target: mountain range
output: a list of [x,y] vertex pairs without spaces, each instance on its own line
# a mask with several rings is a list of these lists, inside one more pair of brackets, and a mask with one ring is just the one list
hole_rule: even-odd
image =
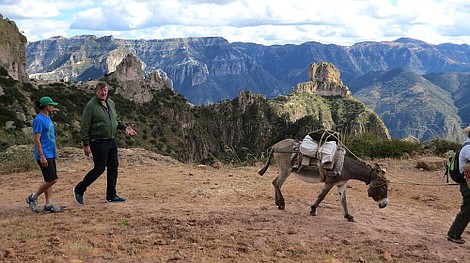
[[174,84],[176,90],[194,104],[206,104],[236,97],[240,90],[249,90],[272,97],[289,93],[291,87],[305,80],[305,72],[310,64],[323,61],[332,63],[340,70],[343,82],[348,85],[354,80],[368,72],[400,68],[420,74],[450,72],[470,72],[470,47],[466,45],[445,44],[431,45],[415,39],[403,38],[388,42],[362,42],[348,47],[330,44],[326,45],[316,42],[309,42],[299,45],[282,45],[266,46],[250,43],[230,43],[221,37],[208,37],[153,40],[139,40],[117,39],[111,36],[101,37],[86,35],[69,38],[57,37],[28,43],[26,47],[27,71],[33,78],[52,79],[63,79],[68,81],[94,79],[114,70],[117,64],[129,53],[133,53],[144,65],[144,71],[149,72],[159,68],[167,73]]
[[466,125],[470,117],[466,110],[470,105],[465,99],[470,91],[470,47],[466,45],[447,44],[433,45],[415,39],[401,38],[394,41],[374,42],[363,42],[348,46],[310,42],[297,45],[281,45],[267,46],[251,43],[230,43],[221,37],[209,37],[154,40],[132,40],[86,35],[69,38],[57,37],[28,43],[26,47],[27,64],[26,69],[31,78],[52,80],[81,81],[98,78],[116,70],[116,66],[131,52],[143,63],[144,72],[148,74],[156,70],[164,71],[171,81],[176,92],[180,93],[192,104],[205,105],[237,97],[240,91],[249,91],[272,98],[289,94],[295,85],[306,80],[306,72],[311,63],[327,61],[335,65],[341,73],[341,78],[345,85],[349,86],[353,94],[378,113],[394,138],[403,138],[411,135],[422,140],[437,138],[461,140],[460,127]]
[[[125,56],[115,66],[111,55],[101,66],[114,68],[98,78],[110,85],[110,95],[119,107],[118,111],[123,121],[134,124],[139,133],[133,137],[117,135],[120,147],[141,147],[176,158],[181,161],[203,163],[256,161],[264,155],[267,148],[275,142],[285,138],[302,139],[307,133],[320,128],[334,130],[349,138],[357,138],[363,135],[371,135],[390,140],[389,132],[378,115],[358,100],[352,97],[351,93],[341,80],[339,71],[333,64],[325,62],[311,64],[308,69],[308,80],[299,84],[289,95],[268,99],[263,95],[253,93],[249,91],[239,92],[236,98],[207,105],[197,106],[192,105],[181,95],[174,91],[172,81],[165,72],[158,68],[151,72],[144,73],[143,64],[133,53],[124,52]],[[0,131],[0,153],[7,153],[18,144],[31,144],[32,122],[37,113],[34,106],[36,101],[43,96],[50,96],[60,103],[59,110],[53,112],[52,116],[57,128],[57,143],[58,147],[71,146],[81,146],[79,132],[81,112],[87,101],[94,95],[93,91],[97,81],[40,80],[30,79],[25,70],[26,66],[25,46],[26,38],[22,35],[14,22],[8,19],[0,19],[0,123],[5,125]],[[75,52],[69,59],[71,68],[94,74],[103,70],[85,65],[86,60],[79,60],[80,54]],[[55,77],[59,73],[67,75],[68,67],[51,71],[48,77]],[[92,53],[100,49],[96,48],[84,51]],[[121,55],[114,54],[116,59]]]

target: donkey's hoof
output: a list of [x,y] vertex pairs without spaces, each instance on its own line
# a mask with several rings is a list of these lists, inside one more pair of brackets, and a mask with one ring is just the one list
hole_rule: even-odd
[[317,215],[316,211],[312,210],[310,212],[311,217],[312,216],[316,216]]
[[283,205],[278,205],[278,209],[281,210],[285,210],[285,206]]
[[353,216],[349,215],[345,216],[345,217],[348,221],[349,222],[355,222],[355,220]]

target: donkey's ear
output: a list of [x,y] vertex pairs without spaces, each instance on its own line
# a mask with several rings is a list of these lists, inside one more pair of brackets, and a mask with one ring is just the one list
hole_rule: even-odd
[[381,167],[379,163],[375,163],[375,168],[377,171],[381,171],[382,173],[386,173],[386,169]]

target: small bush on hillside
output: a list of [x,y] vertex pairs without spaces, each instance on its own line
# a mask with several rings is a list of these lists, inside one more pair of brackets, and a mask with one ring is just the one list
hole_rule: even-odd
[[32,134],[29,136],[20,131],[14,131],[10,132],[2,130],[0,132],[0,152],[4,151],[8,148],[15,145],[33,145],[33,136]]
[[359,135],[351,136],[346,136],[343,142],[348,148],[352,152],[356,155],[360,157],[381,158],[398,158],[402,157],[407,154],[414,152],[419,152],[421,148],[421,144],[417,143],[410,142],[398,140],[386,140],[376,136],[372,134],[363,134]]
[[451,141],[438,139],[434,139],[426,143],[426,146],[431,152],[432,153],[436,155],[442,155],[449,151],[449,150],[453,150],[455,152],[459,150],[463,146],[459,143],[458,143]]
[[16,145],[7,149],[5,152],[0,152],[0,158],[3,160],[0,164],[0,174],[7,174],[21,172],[30,171],[37,168],[37,163],[34,158],[33,152],[33,148],[32,144],[30,145]]

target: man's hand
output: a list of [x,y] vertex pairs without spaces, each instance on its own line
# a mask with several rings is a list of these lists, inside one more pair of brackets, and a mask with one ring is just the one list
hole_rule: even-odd
[[127,134],[132,136],[137,134],[137,133],[133,128],[132,126],[127,126],[125,130]]
[[91,153],[91,150],[89,145],[86,145],[83,147],[85,155],[89,157]]
[[47,159],[46,159],[44,154],[41,154],[40,157],[40,162],[41,166],[47,168],[48,166],[48,164]]

